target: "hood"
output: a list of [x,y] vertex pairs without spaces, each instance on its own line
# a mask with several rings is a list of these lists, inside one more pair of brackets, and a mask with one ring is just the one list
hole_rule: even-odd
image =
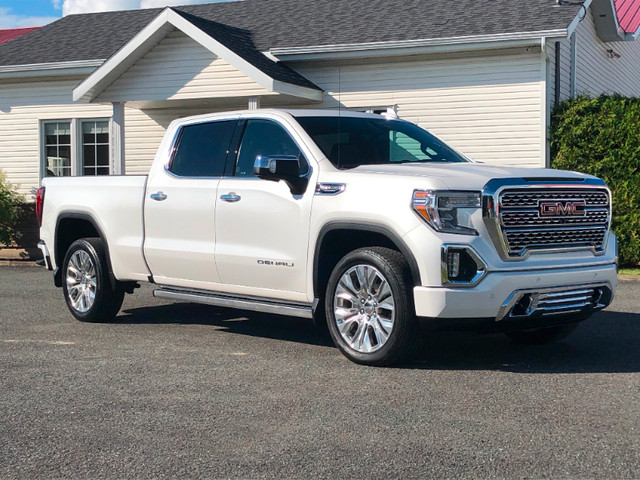
[[534,178],[555,179],[574,179],[595,178],[584,174],[559,170],[539,168],[503,167],[472,163],[446,163],[441,164],[429,163],[419,164],[379,165],[364,165],[348,171],[352,172],[373,174],[394,175],[409,177],[419,177],[436,178],[453,190],[461,189],[466,190],[481,190],[490,179],[501,178],[525,178],[530,179]]

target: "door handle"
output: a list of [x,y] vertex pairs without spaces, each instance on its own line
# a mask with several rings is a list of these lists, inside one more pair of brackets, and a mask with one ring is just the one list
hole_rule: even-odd
[[167,196],[167,195],[162,192],[158,192],[156,193],[152,194],[151,193],[150,198],[157,201],[162,201],[166,200]]
[[231,203],[235,203],[241,200],[241,196],[238,195],[233,192],[231,192],[228,194],[221,195],[220,199],[226,202]]

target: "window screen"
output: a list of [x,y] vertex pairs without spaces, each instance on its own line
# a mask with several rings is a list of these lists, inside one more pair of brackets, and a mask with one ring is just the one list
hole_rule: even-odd
[[254,176],[253,169],[256,157],[259,155],[290,155],[298,157],[300,164],[300,171],[301,175],[305,175],[308,171],[308,164],[297,145],[286,130],[276,123],[268,120],[249,120],[244,133],[239,153],[235,171],[235,176],[240,177],[250,177]]
[[236,120],[205,123],[187,126],[182,129],[177,149],[169,170],[176,175],[187,177],[213,177],[222,176],[230,142],[235,126]]

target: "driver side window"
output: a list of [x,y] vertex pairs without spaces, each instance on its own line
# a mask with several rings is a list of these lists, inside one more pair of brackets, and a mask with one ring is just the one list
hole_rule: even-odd
[[308,171],[308,163],[297,145],[286,130],[275,122],[268,120],[259,120],[248,120],[244,133],[239,151],[234,174],[237,177],[254,177],[253,168],[255,160],[258,155],[291,155],[295,156],[299,159],[301,175],[305,175]]

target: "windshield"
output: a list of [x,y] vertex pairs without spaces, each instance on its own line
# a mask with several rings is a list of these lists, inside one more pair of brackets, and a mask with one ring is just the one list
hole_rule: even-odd
[[298,117],[297,120],[335,167],[343,169],[353,168],[361,165],[442,162],[469,162],[463,156],[423,129],[411,123],[399,120],[389,120],[383,117],[378,118],[354,117]]

